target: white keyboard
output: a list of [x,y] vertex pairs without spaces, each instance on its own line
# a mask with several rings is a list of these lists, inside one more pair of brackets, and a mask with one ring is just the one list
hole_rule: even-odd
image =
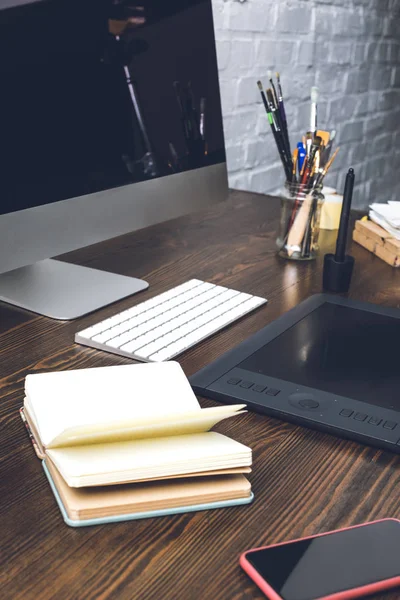
[[75,342],[98,349],[146,362],[157,362],[169,360],[267,302],[266,299],[198,280],[193,279],[155,297],[117,314],[75,334]]

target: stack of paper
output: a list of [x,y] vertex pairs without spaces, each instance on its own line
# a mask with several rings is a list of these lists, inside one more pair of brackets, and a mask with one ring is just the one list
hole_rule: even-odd
[[44,459],[45,471],[66,521],[72,525],[139,517],[186,509],[193,510],[195,506],[246,503],[252,500],[251,486],[243,474],[250,471],[252,456],[250,448],[209,429],[221,420],[241,413],[245,405],[238,405],[201,409],[188,381],[177,362],[164,362],[28,375],[26,379],[23,415],[31,432],[38,457]]
[[379,225],[392,235],[391,236],[400,241],[400,201],[390,201],[386,204],[381,204],[375,203],[371,205],[369,215],[370,219]]

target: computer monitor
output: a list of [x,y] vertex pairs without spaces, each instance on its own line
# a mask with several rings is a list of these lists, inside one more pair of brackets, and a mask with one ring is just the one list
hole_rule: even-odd
[[213,204],[228,197],[223,132],[211,0],[1,0],[0,16],[0,300],[55,318],[68,319],[77,317],[147,287],[147,283],[136,279],[74,265],[49,258]]

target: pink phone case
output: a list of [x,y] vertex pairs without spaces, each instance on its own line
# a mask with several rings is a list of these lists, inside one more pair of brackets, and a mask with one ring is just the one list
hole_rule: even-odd
[[[256,569],[247,561],[246,555],[253,551],[280,546],[301,540],[305,540],[332,534],[373,524],[391,520],[400,523],[399,519],[381,519],[375,521],[336,530],[290,541],[263,547],[255,548],[247,551],[240,556],[240,565],[266,596],[270,600],[284,600],[260,575]],[[400,585],[400,575],[392,578],[360,587],[331,594],[312,600],[349,600],[389,589]]]

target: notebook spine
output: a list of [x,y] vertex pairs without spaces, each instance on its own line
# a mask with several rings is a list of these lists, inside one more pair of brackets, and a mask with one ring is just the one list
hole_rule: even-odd
[[22,406],[19,410],[20,416],[24,424],[34,450],[37,456],[41,460],[45,458],[45,457],[41,452],[38,446],[30,428],[24,413],[24,410]]

